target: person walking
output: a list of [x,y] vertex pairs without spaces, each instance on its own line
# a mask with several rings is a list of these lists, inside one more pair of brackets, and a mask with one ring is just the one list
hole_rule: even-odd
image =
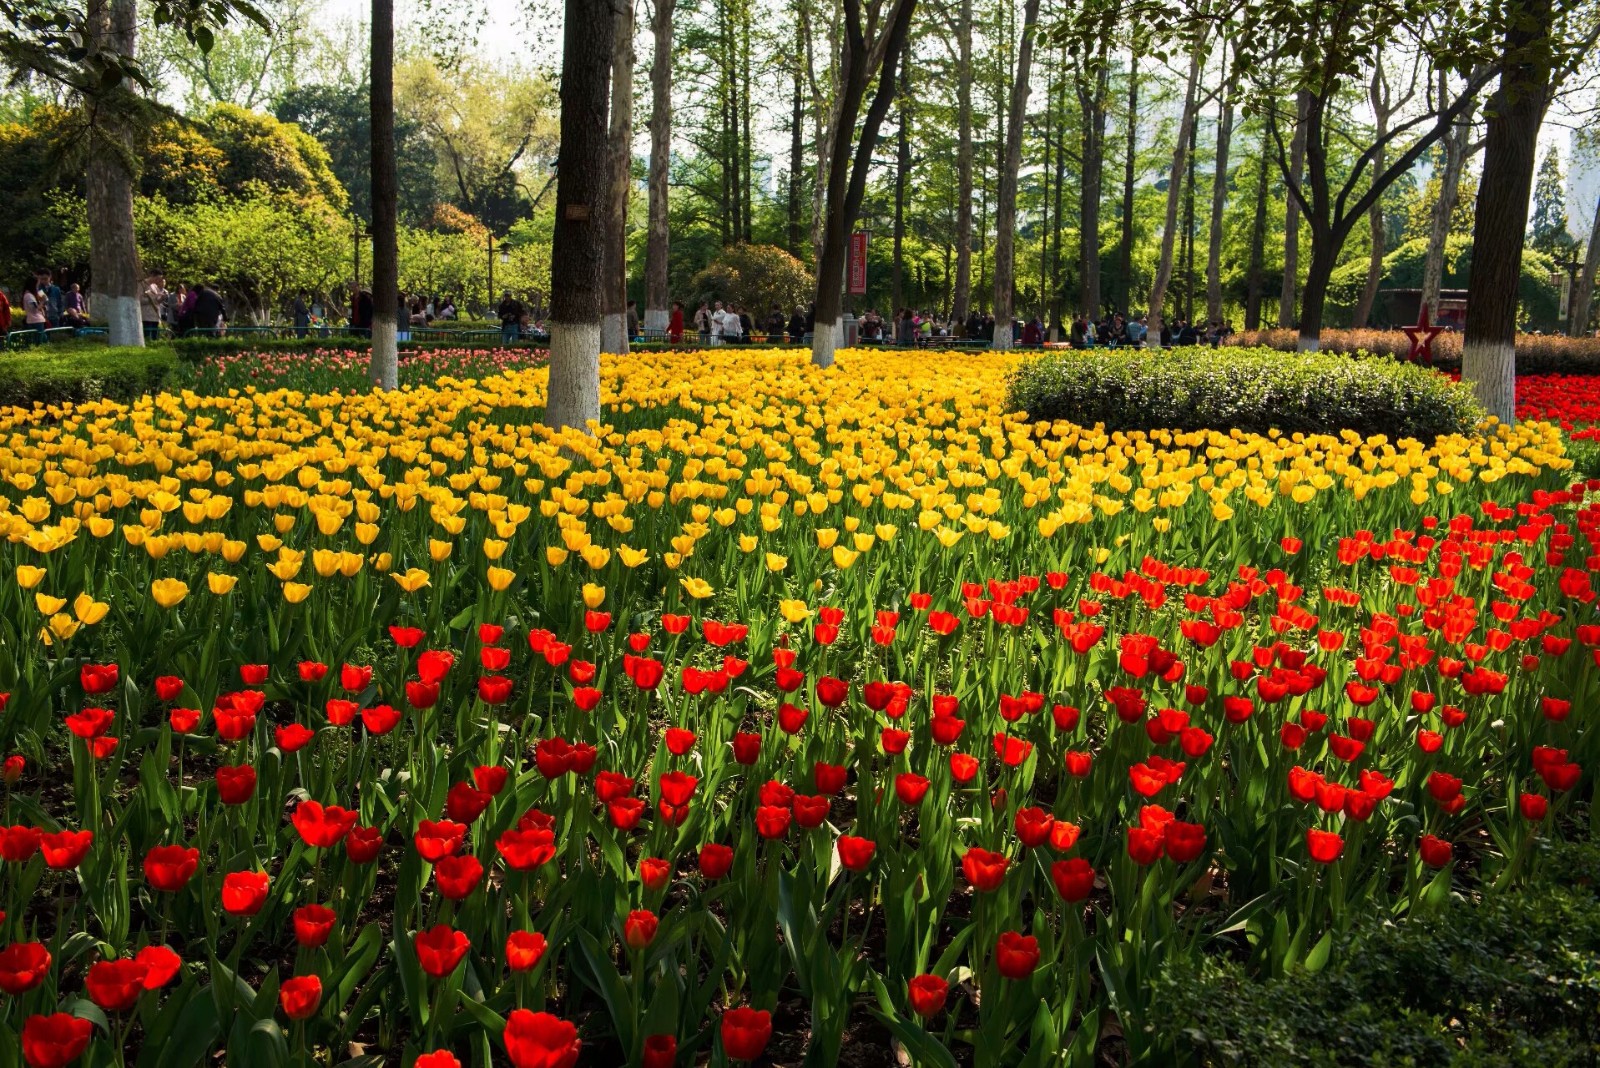
[[307,337],[309,331],[311,315],[309,301],[309,293],[304,289],[299,289],[292,303],[291,310],[292,322],[296,337],[301,338]]
[[210,284],[202,283],[195,288],[195,301],[193,310],[194,328],[212,336],[220,334],[225,327],[226,315],[226,307],[220,295]]
[[141,318],[146,342],[153,342],[158,338],[163,309],[168,296],[164,273],[159,271],[151,274],[141,292],[140,301]]

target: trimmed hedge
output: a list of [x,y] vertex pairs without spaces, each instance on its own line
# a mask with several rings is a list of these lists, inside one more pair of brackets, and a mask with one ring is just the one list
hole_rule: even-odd
[[1344,430],[1432,441],[1437,435],[1471,431],[1485,415],[1469,391],[1430,370],[1386,360],[1317,353],[1291,357],[1265,349],[1191,349],[1171,352],[1156,350],[1062,351],[1023,363],[1009,378],[1008,406],[1040,421],[1064,420],[1085,426],[1103,425],[1107,430],[1240,430],[1249,432],[1328,433]]
[[127,401],[161,388],[177,365],[176,357],[169,346],[115,348],[42,346],[0,355],[0,407],[70,404],[106,399]]
[[[1579,375],[1600,375],[1600,338],[1590,337],[1573,338],[1560,335],[1518,333],[1515,339],[1517,372],[1522,375],[1553,373]],[[1329,329],[1321,334],[1321,351],[1335,354],[1387,356],[1402,360],[1409,356],[1410,340],[1401,330]],[[1286,329],[1270,329],[1241,334],[1235,339],[1238,345],[1246,347],[1258,346],[1293,353],[1298,350],[1298,331]],[[1447,370],[1459,370],[1463,335],[1455,331],[1444,331],[1435,338],[1432,348],[1435,366]]]

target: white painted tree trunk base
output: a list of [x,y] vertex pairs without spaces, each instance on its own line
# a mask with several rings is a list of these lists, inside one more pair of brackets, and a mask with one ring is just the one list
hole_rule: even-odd
[[95,307],[105,311],[108,331],[108,345],[115,347],[131,346],[143,347],[145,343],[138,298],[130,296],[110,297],[96,294]]
[[653,334],[658,333],[663,335],[668,331],[670,323],[670,312],[666,309],[647,309],[644,313],[643,325],[645,330]]
[[590,422],[598,423],[600,416],[599,391],[599,362],[602,328],[598,323],[580,324],[551,323],[550,328],[549,380],[544,424],[554,428],[574,427],[588,431]]
[[371,378],[375,385],[381,389],[392,390],[398,388],[398,358],[397,345],[398,335],[397,324],[392,320],[380,320],[374,317],[371,339],[372,343],[370,369]]
[[1297,352],[1316,352],[1320,351],[1320,337],[1310,337],[1303,335],[1297,336]]
[[626,317],[624,313],[607,313],[602,315],[600,327],[600,351],[605,353],[624,354],[628,351],[628,338],[626,332]]
[[825,324],[818,322],[813,331],[811,363],[820,367],[833,367],[835,360],[835,354],[840,345],[841,340],[842,326],[838,323]]
[[1475,395],[1488,413],[1507,425],[1515,425],[1515,382],[1516,376],[1514,343],[1469,341],[1462,346],[1462,378],[1472,386]]
[[1009,351],[1012,347],[1012,330],[1009,325],[997,322],[994,336],[991,347],[995,351]]

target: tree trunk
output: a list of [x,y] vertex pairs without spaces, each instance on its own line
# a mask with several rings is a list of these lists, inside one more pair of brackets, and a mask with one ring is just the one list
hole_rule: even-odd
[[[86,168],[86,208],[90,238],[90,270],[96,310],[106,317],[110,346],[144,346],[139,297],[141,274],[133,220],[134,180],[126,162],[135,158],[133,131],[125,106],[131,90],[123,82],[88,99],[90,142],[103,141],[88,153]],[[86,11],[90,54],[110,54],[131,59],[136,55],[137,12],[134,0],[91,0]]]
[[[879,31],[881,38],[869,44],[863,33],[859,0],[844,0],[846,45],[841,66],[841,88],[835,119],[827,183],[827,212],[822,249],[818,261],[815,324],[813,335],[812,363],[824,367],[832,366],[840,339],[840,318],[848,236],[858,216],[880,127],[893,101],[898,67],[917,0],[897,0]],[[845,139],[855,130],[856,120],[867,86],[876,73],[879,81],[864,120],[853,154],[846,151]]]
[[[1292,189],[1285,188],[1286,206],[1284,265],[1279,307],[1279,327],[1286,328],[1293,326],[1299,273],[1298,258],[1300,219],[1300,204]],[[1302,89],[1297,94],[1297,112],[1290,152],[1290,175],[1286,185],[1299,186],[1303,172],[1306,147],[1306,118],[1310,93]]]
[[793,89],[788,186],[788,251],[797,257],[802,257],[806,254],[803,248],[805,229],[802,217],[802,200],[801,173],[804,166],[803,143],[803,132],[804,114],[802,88],[802,75],[797,62],[793,75]]
[[1552,78],[1551,40],[1547,35],[1552,6],[1551,0],[1524,0],[1510,5],[1498,86],[1486,109],[1485,156],[1474,217],[1473,252],[1468,310],[1463,339],[1462,374],[1488,412],[1505,423],[1515,423],[1515,341],[1522,251],[1532,188],[1538,132],[1548,104]]
[[1079,264],[1081,283],[1080,311],[1087,317],[1094,318],[1101,309],[1100,209],[1103,180],[1107,117],[1106,98],[1109,86],[1109,34],[1102,36],[1102,46],[1093,61],[1094,70],[1080,72],[1075,80],[1083,121],[1083,144],[1081,162],[1080,205],[1080,253]]
[[1600,269],[1600,203],[1597,202],[1586,250],[1584,265],[1577,281],[1577,286],[1572,298],[1569,334],[1574,337],[1589,336],[1594,291],[1597,273]]
[[1263,266],[1270,170],[1270,130],[1263,129],[1262,146],[1251,231],[1244,325],[1247,331],[1259,330],[1261,322],[1261,305],[1264,285]]
[[620,0],[613,30],[613,40],[609,134],[609,190],[604,209],[605,244],[602,269],[601,352],[626,353],[630,347],[625,314],[628,300],[627,225],[628,203],[631,184],[634,50],[633,46],[634,0]]
[[[1361,328],[1369,325],[1378,287],[1382,277],[1385,248],[1385,227],[1381,199],[1374,202],[1369,212],[1370,253],[1366,280],[1352,318],[1352,327]],[[1375,64],[1373,77],[1369,89],[1369,100],[1374,116],[1376,141],[1381,142],[1387,132],[1391,113],[1391,98],[1381,62]],[[1380,146],[1371,165],[1375,176],[1380,175],[1385,167],[1385,152]]]
[[972,63],[973,0],[960,0],[958,35],[958,71],[957,104],[958,118],[956,257],[952,318],[963,325],[969,313],[972,284],[973,219],[974,161],[971,83]]
[[905,205],[907,184],[912,163],[910,144],[910,101],[909,64],[902,68],[898,105],[897,149],[894,192],[893,248],[891,270],[892,305],[897,315],[904,304],[904,269]]
[[1232,84],[1226,82],[1228,73],[1225,58],[1222,77],[1226,84],[1223,93],[1217,136],[1217,144],[1212,186],[1212,198],[1208,240],[1207,269],[1207,312],[1210,322],[1221,322],[1223,315],[1223,300],[1221,278],[1221,261],[1223,238],[1223,224],[1228,192],[1228,166],[1234,114],[1234,95]]
[[1437,322],[1445,256],[1452,218],[1458,202],[1460,181],[1469,153],[1469,141],[1472,130],[1470,109],[1442,140],[1442,162],[1439,175],[1440,189],[1431,213],[1428,242],[1424,259],[1421,306],[1428,309],[1431,322]]
[[549,426],[582,428],[599,419],[599,366],[602,270],[604,255],[604,198],[609,187],[608,116],[609,77],[613,63],[614,12],[609,0],[566,0],[561,88],[560,149],[551,270],[549,385],[544,422]]
[[648,183],[648,224],[646,258],[646,292],[644,325],[653,337],[666,332],[670,319],[670,302],[668,264],[670,245],[669,210],[669,173],[671,150],[671,110],[673,17],[676,0],[656,0],[652,20],[653,54],[651,75],[652,111],[649,126],[651,141]]
[[372,234],[372,308],[370,374],[374,383],[385,390],[398,388],[397,307],[399,300],[397,210],[398,199],[394,101],[394,0],[372,0],[370,97]]
[[1197,91],[1201,66],[1201,50],[1197,48],[1191,53],[1184,100],[1169,179],[1162,237],[1156,275],[1150,298],[1148,314],[1148,330],[1151,342],[1157,344],[1164,321],[1164,305],[1173,270],[1178,216],[1190,141],[1197,103]]
[[1137,142],[1138,89],[1137,60],[1138,48],[1136,44],[1130,51],[1128,93],[1125,137],[1126,141],[1123,178],[1121,231],[1118,255],[1119,283],[1119,303],[1124,314],[1131,315],[1132,299],[1132,253],[1134,241],[1134,225],[1133,221],[1135,190]]
[[1040,0],[1025,0],[1022,32],[1007,121],[1004,163],[1001,170],[998,195],[994,298],[996,326],[992,346],[999,351],[1011,348],[1015,281],[1014,247],[1018,177],[1021,166],[1022,141],[1030,83],[1032,53]]

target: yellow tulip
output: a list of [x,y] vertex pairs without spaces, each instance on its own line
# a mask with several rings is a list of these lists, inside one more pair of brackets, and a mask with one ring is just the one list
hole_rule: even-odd
[[491,589],[496,592],[501,592],[508,588],[517,575],[514,571],[496,566],[489,566],[486,573],[487,581]]
[[605,602],[606,590],[604,586],[592,583],[585,583],[581,589],[582,598],[587,608],[592,609],[597,609]]
[[413,567],[402,573],[398,573],[392,576],[399,586],[407,593],[413,593],[428,585],[430,581],[429,572]]
[[696,599],[705,599],[713,596],[714,590],[703,578],[680,578],[680,585],[689,596]]
[[291,605],[298,604],[304,601],[311,591],[312,587],[308,585],[295,582],[288,582],[283,585],[282,591],[284,600]]
[[490,561],[499,561],[502,557],[507,546],[506,541],[486,538],[482,544],[482,551],[485,558]]
[[16,566],[15,577],[18,585],[25,590],[31,590],[38,586],[47,573],[47,569],[27,564]]
[[816,541],[819,548],[824,550],[831,549],[836,543],[839,531],[834,528],[818,528],[815,532]]
[[58,639],[65,640],[73,636],[79,628],[80,624],[76,619],[64,613],[57,613],[49,618],[49,629]]
[[745,534],[738,537],[738,547],[742,552],[747,553],[754,551],[759,546],[759,539],[754,535]]
[[835,566],[841,569],[849,569],[856,561],[860,554],[841,545],[835,545],[832,550],[832,558]]
[[1216,502],[1211,509],[1214,519],[1220,522],[1224,522],[1230,520],[1235,514],[1234,510],[1224,502]]
[[784,619],[791,624],[798,624],[810,617],[811,612],[804,601],[796,599],[784,599],[779,602],[779,610]]
[[151,587],[151,595],[158,605],[164,609],[171,609],[184,600],[190,590],[187,584],[175,578],[161,578],[153,581]]
[[210,572],[207,576],[208,587],[213,595],[224,596],[231,592],[237,583],[237,577],[232,575]]
[[638,567],[648,559],[649,555],[647,551],[633,549],[625,545],[620,545],[617,550],[617,555],[624,566],[630,569]]
[[64,598],[52,596],[41,591],[35,593],[35,603],[41,614],[48,616],[58,613],[64,608],[67,602]]
[[546,546],[546,558],[549,565],[553,567],[557,567],[563,564],[566,560],[568,556],[568,550],[559,546]]
[[765,554],[765,565],[770,572],[781,572],[786,569],[788,562],[788,557],[769,552]]
[[453,542],[430,539],[428,545],[430,558],[435,562],[441,562],[449,558],[453,549]]

